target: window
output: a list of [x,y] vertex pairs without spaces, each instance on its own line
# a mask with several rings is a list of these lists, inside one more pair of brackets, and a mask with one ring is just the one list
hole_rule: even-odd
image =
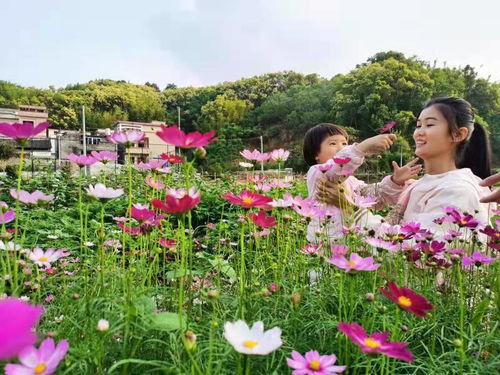
[[140,143],[139,141],[138,147],[143,148],[148,148],[149,146],[149,138],[145,137]]

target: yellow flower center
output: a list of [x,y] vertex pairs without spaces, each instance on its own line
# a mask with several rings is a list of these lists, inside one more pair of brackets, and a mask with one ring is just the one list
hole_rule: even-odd
[[248,205],[251,205],[253,201],[251,197],[245,197],[244,199],[243,197],[243,202]]
[[39,363],[34,369],[34,374],[41,374],[45,371],[47,367],[45,363]]
[[190,139],[186,139],[185,144],[185,146],[189,146],[192,142],[192,140]]
[[370,337],[369,337],[364,340],[365,345],[372,349],[374,349],[380,346],[380,343],[374,339]]
[[468,222],[463,219],[462,219],[458,222],[462,225],[466,225],[467,223]]
[[39,258],[39,261],[44,262],[48,261],[48,257],[47,256],[43,256]]
[[407,297],[403,296],[399,296],[401,297],[398,297],[398,304],[405,307],[408,307],[412,305],[411,299]]
[[258,343],[257,341],[247,340],[249,341],[244,341],[243,344],[246,348],[251,349],[253,349]]
[[356,262],[355,262],[351,260],[348,262],[349,267],[353,267],[356,266]]
[[316,371],[320,370],[321,368],[321,366],[318,360],[314,360],[309,363],[309,369]]

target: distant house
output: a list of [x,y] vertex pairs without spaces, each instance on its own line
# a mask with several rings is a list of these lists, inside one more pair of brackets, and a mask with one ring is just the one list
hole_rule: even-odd
[[[166,143],[156,134],[161,128],[162,122],[156,121],[149,123],[126,121],[119,121],[114,124],[114,131],[118,131],[135,130],[145,132],[145,139],[140,143],[130,148],[132,162],[145,161],[152,159],[158,159],[163,152],[167,154],[175,152],[175,146]],[[125,158],[125,150],[121,148],[118,148],[120,159],[123,162]]]

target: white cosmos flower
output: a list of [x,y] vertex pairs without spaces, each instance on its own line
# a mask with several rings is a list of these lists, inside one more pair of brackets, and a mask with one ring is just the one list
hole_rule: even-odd
[[1,250],[14,251],[18,251],[22,249],[21,245],[16,244],[12,241],[6,242],[0,241],[0,248]]
[[116,189],[108,188],[104,185],[101,183],[97,183],[95,186],[91,185],[86,189],[89,196],[96,199],[111,199],[116,198],[122,195],[123,195],[124,191],[123,189]]
[[264,332],[264,326],[262,321],[255,322],[250,330],[249,326],[244,321],[239,320],[234,323],[226,322],[224,326],[224,336],[229,343],[233,346],[236,351],[243,354],[256,355],[266,355],[280,347],[282,345],[281,334],[281,330],[278,326],[272,329]]
[[252,168],[254,165],[252,163],[244,162],[240,162],[239,165],[244,168]]

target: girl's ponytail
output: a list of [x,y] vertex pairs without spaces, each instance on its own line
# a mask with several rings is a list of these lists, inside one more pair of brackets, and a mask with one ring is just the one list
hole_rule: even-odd
[[483,179],[491,175],[491,148],[488,133],[482,125],[474,121],[474,127],[470,139],[462,145],[460,152],[457,167],[460,168],[470,168],[475,175]]

